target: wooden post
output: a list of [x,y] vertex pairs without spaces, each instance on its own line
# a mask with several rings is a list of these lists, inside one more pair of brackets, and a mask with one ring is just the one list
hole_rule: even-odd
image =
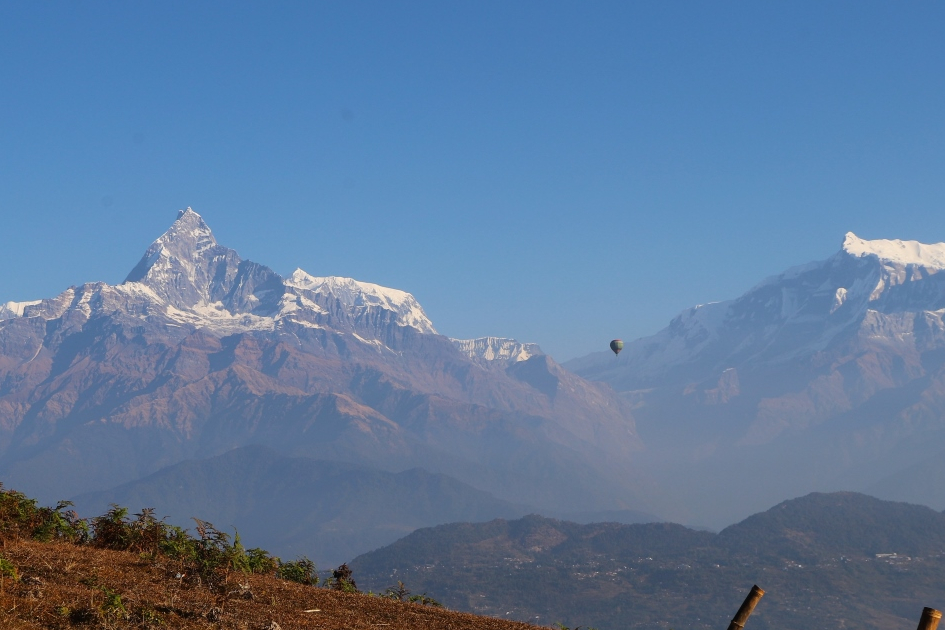
[[942,612],[932,608],[926,607],[923,610],[921,618],[917,630],[936,630],[937,627],[942,617]]
[[766,592],[755,584],[729,625],[728,630],[742,630],[749,617],[760,599]]

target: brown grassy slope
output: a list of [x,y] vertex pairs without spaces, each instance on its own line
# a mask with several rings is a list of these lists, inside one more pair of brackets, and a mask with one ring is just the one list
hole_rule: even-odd
[[[19,580],[3,577],[0,586],[0,629],[119,628],[205,629],[216,628],[251,630],[270,628],[273,621],[282,629],[359,630],[526,630],[535,626],[445,610],[366,595],[344,593],[306,586],[264,575],[230,574],[223,596],[178,575],[160,559],[152,561],[133,553],[112,551],[64,543],[47,543],[12,539],[4,542],[0,555],[16,567]],[[107,590],[120,595],[123,612],[107,599]]]

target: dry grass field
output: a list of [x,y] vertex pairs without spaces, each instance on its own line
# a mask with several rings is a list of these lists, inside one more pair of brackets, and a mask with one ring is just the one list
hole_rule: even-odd
[[[246,630],[276,629],[367,630],[523,630],[536,626],[468,614],[363,594],[341,592],[300,584],[269,575],[233,573],[212,589],[180,571],[162,558],[126,551],[115,551],[64,542],[42,542],[19,538],[6,538],[0,550],[9,570],[0,583],[0,629],[128,628],[193,629],[220,628]],[[9,565],[15,568],[15,577],[10,575]]]

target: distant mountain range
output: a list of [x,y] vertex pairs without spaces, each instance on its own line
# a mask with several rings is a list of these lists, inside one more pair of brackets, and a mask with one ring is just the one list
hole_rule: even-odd
[[812,490],[859,489],[945,508],[945,470],[937,462],[945,431],[945,320],[945,243],[926,245],[914,241],[864,240],[848,232],[839,252],[826,260],[797,267],[762,282],[737,299],[698,306],[683,312],[658,334],[628,343],[616,361],[611,353],[597,353],[565,363],[565,367],[586,378],[610,383],[630,403],[646,448],[646,467],[669,494],[678,497],[690,510],[690,519],[719,527],[781,498],[801,495]]
[[883,501],[855,493],[811,494],[785,502],[714,534],[667,523],[628,525],[605,523],[583,525],[536,516],[482,523],[457,523],[419,530],[392,545],[356,558],[351,564],[360,585],[377,590],[401,581],[416,593],[425,592],[450,607],[543,625],[594,626],[601,630],[674,628],[703,629],[726,627],[754,583],[767,590],[746,627],[756,630],[807,628],[812,630],[909,628],[916,624],[924,606],[945,607],[945,515],[927,507]]
[[[190,460],[207,460],[241,447],[265,446],[265,470],[293,469],[301,458],[315,459],[309,482],[333,484],[324,462],[335,461],[365,488],[386,486],[403,500],[387,529],[392,534],[450,519],[508,515],[509,506],[523,504],[548,513],[647,510],[657,493],[633,465],[642,447],[628,404],[607,385],[589,382],[566,371],[534,345],[501,338],[455,340],[439,335],[412,294],[346,278],[315,277],[299,269],[287,278],[220,245],[203,219],[189,208],[146,251],[122,284],[90,283],[68,289],[54,298],[0,306],[0,480],[46,502],[109,490],[114,497],[137,496],[116,488]],[[472,511],[420,510],[411,518],[401,518],[412,500],[437,502],[430,484],[467,496]],[[286,489],[254,484],[235,473],[215,478],[222,486],[199,490],[224,496],[259,491],[289,500]],[[336,548],[363,551],[393,538],[355,540],[360,530]],[[148,495],[158,508],[179,507],[172,482],[165,496]],[[258,525],[276,508],[259,513],[220,512]],[[327,496],[333,489],[298,488],[301,497]],[[314,516],[319,524],[342,516],[340,511]],[[198,466],[166,470],[165,480]],[[417,497],[407,498],[409,485],[414,483]],[[211,517],[194,505],[193,516]]]
[[[406,292],[348,278],[315,276],[299,269],[286,277],[219,244],[203,219],[189,208],[146,251],[122,284],[91,283],[69,288],[54,298],[0,305],[0,481],[49,503],[74,496],[98,506],[108,498],[146,501],[164,513],[222,520],[218,525],[251,528],[262,547],[326,549],[326,545],[263,527],[277,508],[266,497],[280,496],[279,475],[310,462],[310,485],[294,490],[327,508],[292,513],[331,540],[334,557],[384,544],[413,527],[534,512],[577,520],[668,520],[719,529],[781,500],[815,491],[853,490],[945,508],[945,468],[938,455],[945,429],[945,244],[863,240],[849,233],[835,256],[769,277],[738,299],[690,308],[654,336],[629,342],[621,354],[598,353],[560,365],[534,344],[500,337],[460,340],[440,335],[416,299]],[[354,479],[348,500],[335,491],[334,464]],[[345,542],[327,533],[342,513],[350,524]],[[244,488],[246,504],[268,508],[234,508],[233,488]],[[252,480],[235,473],[243,461],[261,476]],[[403,499],[389,505],[375,498],[380,488]],[[189,496],[178,493],[180,475],[190,475]],[[452,507],[436,497],[455,496]]]
[[159,505],[159,516],[168,516],[168,522],[192,529],[195,516],[231,533],[236,525],[243,540],[288,560],[304,555],[317,559],[322,569],[337,566],[362,552],[386,545],[429,523],[489,520],[500,514],[512,518],[524,515],[529,508],[505,502],[445,475],[431,473],[419,468],[393,473],[347,463],[286,456],[265,447],[248,445],[205,460],[188,460],[110,490],[75,497],[75,506],[83,515],[104,514],[110,504],[139,507]]

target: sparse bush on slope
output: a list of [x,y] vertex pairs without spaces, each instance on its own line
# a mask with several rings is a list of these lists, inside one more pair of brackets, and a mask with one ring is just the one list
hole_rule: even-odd
[[66,501],[60,502],[55,508],[39,507],[37,501],[19,492],[4,489],[0,482],[0,539],[7,536],[32,538],[41,541],[60,540],[78,543],[88,542],[89,538],[89,530],[87,521],[79,518],[73,510],[67,510],[73,503]]
[[319,580],[315,563],[303,555],[299,560],[284,563],[280,561],[278,564],[277,576],[283,579],[303,584],[314,586],[318,584]]
[[400,590],[407,602],[392,602],[389,597],[350,594],[357,588],[346,564],[334,571],[329,588],[311,588],[319,582],[314,562],[305,557],[286,563],[260,549],[245,549],[237,531],[232,539],[206,522],[197,520],[196,534],[165,523],[148,509],[133,515],[115,504],[103,515],[88,520],[80,519],[63,503],[54,508],[40,508],[34,500],[0,487],[0,611],[0,627],[69,630],[76,628],[163,628],[167,630],[196,630],[200,628],[302,628],[332,630],[379,626],[439,630],[527,630],[527,624],[434,609],[435,602],[424,595],[412,597],[401,583]]
[[[268,574],[280,579],[314,587],[320,583],[315,562],[304,556],[288,563],[260,548],[245,549],[237,531],[232,538],[208,522],[194,518],[196,535],[155,517],[153,508],[145,508],[133,515],[125,508],[113,503],[105,514],[89,519],[79,518],[68,502],[61,502],[54,508],[40,507],[35,500],[13,490],[5,490],[0,483],[0,542],[9,539],[28,539],[44,542],[54,541],[113,551],[137,553],[140,560],[163,568],[180,583],[206,587],[220,594],[227,592],[230,575]],[[71,619],[90,618],[128,619],[131,615],[124,608],[120,594],[94,579],[87,584],[102,592],[105,601],[95,609],[67,610],[62,613]],[[341,564],[324,584],[328,589],[349,593],[360,593],[348,564]],[[17,568],[0,555],[0,579],[18,579]],[[425,594],[398,599],[438,608],[440,603]],[[240,590],[241,596],[252,598],[250,590]],[[401,583],[401,591],[409,595]]]

